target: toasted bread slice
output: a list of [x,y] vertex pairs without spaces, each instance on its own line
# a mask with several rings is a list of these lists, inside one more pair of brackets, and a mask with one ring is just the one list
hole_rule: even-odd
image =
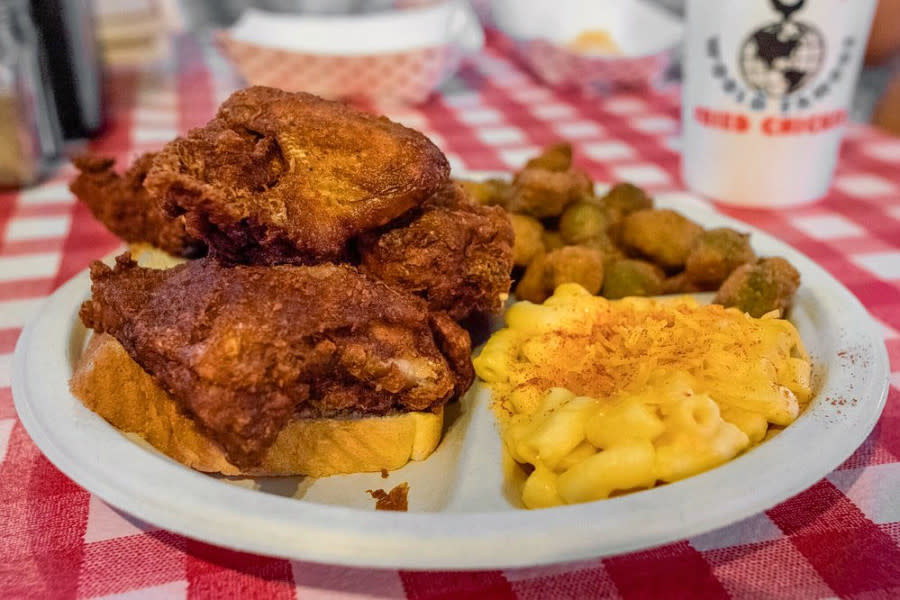
[[166,269],[171,268],[186,261],[186,259],[174,256],[149,244],[141,242],[128,244],[128,249],[131,253],[135,261],[141,266],[146,268],[161,269]]
[[281,432],[259,466],[250,470],[242,470],[229,462],[220,446],[203,432],[191,418],[182,413],[176,401],[158,386],[113,337],[104,334],[93,336],[75,369],[70,385],[72,392],[87,406],[122,432],[137,434],[158,450],[179,462],[199,471],[229,475],[254,475],[258,476],[299,475],[322,477],[336,474],[398,469],[410,460],[423,460],[431,454],[440,441],[444,414],[415,412],[380,417],[319,419],[293,419]]

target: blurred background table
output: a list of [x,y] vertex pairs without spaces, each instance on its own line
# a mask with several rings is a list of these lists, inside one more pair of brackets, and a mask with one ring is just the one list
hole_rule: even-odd
[[[462,573],[376,571],[265,558],[215,547],[154,528],[113,509],[66,478],[40,454],[16,418],[10,391],[13,347],[24,323],[56,287],[120,244],[67,191],[74,170],[66,164],[40,186],[0,196],[0,598],[72,598],[115,597],[136,598],[330,598],[364,596],[427,598],[478,595],[504,598],[811,597],[887,598],[900,596],[900,172],[900,139],[887,137],[864,125],[851,126],[832,190],[820,204],[773,213],[715,207],[767,231],[809,255],[854,292],[883,328],[894,372],[885,414],[866,442],[841,467],[807,491],[770,510],[721,530],[655,549],[602,560],[532,569]],[[707,201],[683,191],[679,177],[679,119],[678,88],[589,98],[550,91],[513,61],[502,39],[489,35],[485,52],[468,63],[429,103],[417,108],[369,107],[428,134],[445,151],[455,170],[513,170],[544,145],[563,138],[573,141],[577,161],[599,182],[632,181],[654,192],[676,192],[686,211]],[[105,134],[91,143],[92,150],[117,157],[122,164],[209,119],[218,103],[242,83],[212,46],[182,36],[168,60],[151,69],[114,71],[108,80],[109,124]]]

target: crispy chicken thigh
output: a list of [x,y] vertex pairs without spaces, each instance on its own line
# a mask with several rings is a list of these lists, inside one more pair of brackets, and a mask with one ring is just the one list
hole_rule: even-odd
[[75,158],[73,162],[80,172],[69,188],[88,207],[96,219],[103,223],[110,231],[128,243],[144,242],[157,247],[173,255],[188,258],[200,256],[205,253],[205,244],[187,233],[183,218],[173,218],[165,214],[144,188],[143,184],[154,157],[154,153],[146,153],[139,157],[122,176],[114,171],[115,161],[111,158],[88,155]]
[[114,335],[135,361],[222,445],[230,461],[239,466],[254,466],[291,417],[331,417],[390,414],[395,411],[434,411],[469,387],[473,378],[468,334],[445,315],[430,315],[425,301],[361,274],[351,266],[224,266],[209,257],[167,270],[142,269],[125,253],[112,269],[97,261],[92,267],[92,298],[83,304],[80,317],[89,328]]
[[454,319],[461,320],[474,313],[496,313],[501,310],[510,288],[513,263],[513,231],[509,218],[502,208],[476,205],[460,184],[448,183],[423,205],[422,209],[383,230],[362,236],[359,243],[359,252],[363,271],[394,286],[413,292],[425,298],[432,310],[445,311]]
[[449,174],[449,165],[442,152],[422,134],[380,117],[310,95],[256,86],[236,92],[223,103],[213,121],[168,144],[155,159],[145,185],[171,216],[185,215],[188,232],[207,241],[212,251],[221,261],[243,264],[312,264],[344,257],[348,240],[364,231],[384,225],[420,204],[441,186]]

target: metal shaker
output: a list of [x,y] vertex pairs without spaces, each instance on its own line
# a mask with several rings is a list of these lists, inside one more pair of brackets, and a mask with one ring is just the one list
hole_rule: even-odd
[[26,0],[7,0],[0,3],[0,187],[18,187],[34,182],[47,170],[51,163],[62,151],[62,141],[55,107],[41,59],[37,38]]

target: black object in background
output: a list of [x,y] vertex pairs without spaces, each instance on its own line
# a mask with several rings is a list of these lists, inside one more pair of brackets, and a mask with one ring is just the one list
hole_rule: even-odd
[[32,15],[38,33],[53,92],[64,139],[77,139],[90,137],[99,131],[103,121],[102,98],[102,69],[91,4],[90,0],[31,0]]
[[3,0],[0,4],[0,187],[19,187],[33,183],[44,176],[62,149],[62,141],[47,73],[42,67],[41,54],[27,0]]

